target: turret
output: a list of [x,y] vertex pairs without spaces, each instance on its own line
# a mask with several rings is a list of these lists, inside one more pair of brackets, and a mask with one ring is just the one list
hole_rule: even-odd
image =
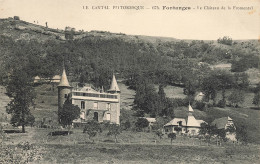
[[110,88],[107,92],[110,93],[119,93],[120,95],[121,92],[119,88],[114,74],[113,75]]
[[69,96],[69,95],[71,92],[72,87],[69,84],[66,74],[65,69],[63,69],[63,71],[59,85],[57,86],[58,88],[58,108],[60,109],[62,108],[64,103]]
[[113,75],[111,83],[110,88],[107,92],[113,94],[117,94],[118,99],[118,103],[116,104],[117,106],[116,111],[117,115],[116,113],[117,117],[116,124],[120,124],[120,118],[119,120],[120,116],[120,94],[121,92],[119,88],[114,74]]

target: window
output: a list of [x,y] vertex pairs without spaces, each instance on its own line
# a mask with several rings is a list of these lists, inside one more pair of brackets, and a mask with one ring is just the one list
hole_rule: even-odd
[[107,110],[109,110],[110,112],[111,108],[111,104],[109,103],[105,104],[107,105]]
[[109,113],[107,113],[106,118],[109,122],[111,119],[111,114]]
[[98,112],[94,112],[94,115],[93,120],[98,121]]
[[93,108],[96,109],[98,109],[98,103],[96,102],[94,102]]
[[81,101],[81,109],[85,109],[85,102],[83,101]]

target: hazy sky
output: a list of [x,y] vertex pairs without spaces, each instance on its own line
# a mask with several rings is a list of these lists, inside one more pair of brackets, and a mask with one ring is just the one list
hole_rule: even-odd
[[[20,19],[30,22],[38,21],[40,25],[44,25],[47,21],[50,28],[58,28],[63,29],[67,26],[75,27],[77,30],[84,29],[85,31],[96,30],[100,30],[114,32],[120,32],[128,34],[173,37],[180,39],[202,39],[215,40],[220,37],[225,36],[229,36],[235,39],[260,39],[260,0],[197,0],[195,3],[195,0],[0,0],[0,18],[12,17],[15,15],[20,16]],[[143,6],[151,9],[141,10],[113,10],[112,6],[124,6],[127,5]],[[166,10],[162,10],[162,6],[189,7],[193,9],[188,11]],[[197,6],[204,8],[204,6],[219,7],[225,6],[226,10],[196,10]],[[90,9],[93,6],[103,6],[107,5],[111,8],[108,10],[102,10],[92,9],[84,10],[82,6],[88,6]],[[233,10],[233,6],[242,7],[252,7],[252,10]],[[152,6],[159,6],[161,10],[151,10]],[[229,5],[232,9],[230,10],[226,9]]]

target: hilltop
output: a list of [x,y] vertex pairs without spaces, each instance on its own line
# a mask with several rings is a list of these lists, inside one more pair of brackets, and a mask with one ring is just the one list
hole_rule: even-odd
[[[66,34],[66,29],[55,29],[33,23],[28,22],[21,20],[17,20],[12,18],[8,18],[6,19],[0,19],[0,35],[7,36],[12,38],[15,40],[26,40],[35,39],[41,42],[43,42],[49,39],[53,39],[61,42],[66,40],[65,36]],[[127,41],[140,39],[143,41],[148,42],[155,43],[159,41],[165,42],[168,41],[177,41],[178,39],[167,37],[158,37],[138,35],[127,35],[123,33],[113,33],[106,31],[99,31],[93,30],[88,32],[88,31],[79,30],[74,32],[74,39],[80,39],[86,37],[101,37],[105,39],[116,38],[121,38]]]

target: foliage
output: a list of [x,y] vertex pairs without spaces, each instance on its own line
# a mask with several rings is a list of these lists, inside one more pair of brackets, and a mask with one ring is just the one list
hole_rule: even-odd
[[196,101],[195,106],[195,108],[202,111],[205,110],[206,106],[206,103],[202,101]]
[[253,102],[253,104],[259,107],[260,101],[260,92],[256,92],[254,95]]
[[227,45],[232,45],[232,41],[233,43],[232,38],[231,38],[227,36],[222,37],[224,38],[220,38],[217,40],[218,42],[219,43]]
[[161,85],[160,84],[158,93],[156,93],[154,86],[151,84],[147,80],[137,84],[137,86],[136,93],[134,102],[135,106],[134,108],[138,113],[136,114],[140,117],[143,117],[145,113],[150,115],[152,117],[165,116],[174,117],[174,105],[166,96],[164,92],[163,85]]
[[214,104],[217,93],[217,91],[221,91],[222,95],[222,99],[220,103],[221,108],[222,107],[225,107],[226,103],[226,90],[231,88],[234,83],[234,78],[232,74],[225,71],[219,70],[215,70],[217,71],[212,71],[209,75],[203,78],[202,83],[202,90],[204,94],[205,92],[205,97],[206,101],[209,101],[211,98],[213,101]]
[[171,140],[171,145],[172,143],[172,142],[175,138],[176,140],[176,134],[174,133],[169,133],[168,136],[168,138],[172,139]]
[[[240,58],[237,60],[232,60],[231,71],[234,72],[243,72],[249,69],[250,68],[258,68],[258,66],[259,56],[256,54],[247,54],[249,55],[244,55]],[[246,52],[241,52],[244,53]]]
[[86,125],[83,130],[83,133],[87,133],[89,136],[90,141],[92,139],[93,144],[94,142],[94,137],[98,134],[96,133],[101,132],[101,127],[99,123],[94,120],[90,121],[86,124]]
[[247,144],[249,140],[248,141],[248,136],[247,127],[244,125],[240,125],[242,126],[236,126],[236,139],[239,141],[245,143],[243,144]]
[[253,104],[259,107],[260,101],[260,83],[258,83],[254,90],[254,93]]
[[107,135],[114,135],[115,141],[115,143],[119,142],[117,141],[117,137],[121,132],[120,126],[116,124],[110,124],[109,127],[109,133],[108,131]]
[[162,138],[162,137],[164,134],[161,129],[159,129],[155,131],[155,133],[161,140]]
[[69,100],[69,95],[68,97],[64,104],[62,108],[58,110],[59,123],[64,126],[68,126],[72,125],[73,120],[77,119],[78,117],[79,119],[80,113],[80,108],[77,106],[72,104],[70,98]]
[[34,90],[32,84],[32,78],[25,70],[15,69],[15,71],[14,69],[9,77],[9,79],[7,85],[7,95],[12,98],[7,107],[6,108],[7,113],[12,115],[11,122],[12,126],[22,126],[22,131],[24,134],[25,130],[25,126],[28,125],[32,125],[34,122],[34,117],[31,113],[30,110],[30,106],[35,103],[33,103],[35,96]]
[[242,104],[244,102],[245,96],[243,91],[239,90],[233,90],[228,98],[229,102],[231,103],[233,107],[238,107],[238,104]]
[[145,118],[138,118],[135,124],[136,128],[137,128],[137,131],[142,131],[143,130],[144,132],[144,128],[145,128],[149,126],[149,123],[147,119]]
[[0,147],[0,163],[37,163],[41,161],[43,157],[43,151],[41,147],[31,144],[28,142],[21,142],[16,145],[5,145],[1,144]]

